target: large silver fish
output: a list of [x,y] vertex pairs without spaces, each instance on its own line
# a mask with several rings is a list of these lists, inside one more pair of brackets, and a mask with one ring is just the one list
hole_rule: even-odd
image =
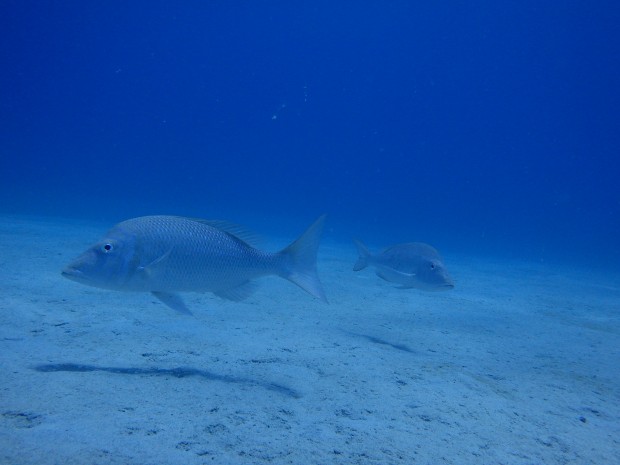
[[246,242],[250,236],[237,226],[224,222],[172,216],[146,216],[128,220],[117,224],[98,242],[73,261],[62,271],[62,275],[83,284],[112,290],[150,292],[168,306],[182,313],[190,313],[178,293],[186,291],[197,292],[212,292],[223,298],[237,301],[246,298],[254,289],[253,279],[268,275],[277,275],[289,280],[319,299],[327,301],[316,271],[316,257],[325,216],[320,217],[300,238],[279,252],[271,253],[261,251]]
[[370,265],[374,266],[378,276],[387,281],[400,284],[402,288],[415,288],[425,290],[445,290],[454,288],[454,284],[447,271],[437,250],[428,244],[415,242],[395,245],[387,248],[374,256],[361,241],[355,240],[359,255],[359,259],[354,266],[353,271],[359,271]]

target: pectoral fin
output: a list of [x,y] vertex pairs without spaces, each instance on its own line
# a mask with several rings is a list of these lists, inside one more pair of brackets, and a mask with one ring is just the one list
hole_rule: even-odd
[[177,294],[164,292],[152,291],[152,294],[156,297],[166,305],[179,313],[188,315],[192,315],[192,313],[186,306],[181,297]]
[[406,287],[409,287],[411,282],[415,279],[416,273],[407,273],[396,270],[392,268],[386,267],[379,267],[376,271],[377,276],[387,281],[396,283],[401,284]]
[[144,274],[147,278],[151,278],[157,271],[159,269],[163,266],[170,255],[173,249],[171,247],[168,251],[148,264],[139,268]]

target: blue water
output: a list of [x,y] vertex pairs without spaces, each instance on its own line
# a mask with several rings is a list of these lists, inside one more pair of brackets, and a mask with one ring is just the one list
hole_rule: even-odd
[[5,1],[1,13],[0,211],[7,213],[104,219],[110,222],[149,213],[168,213],[243,221],[265,233],[298,231],[324,211],[330,215],[330,235],[347,241],[353,235],[388,243],[422,239],[456,252],[527,256],[537,260],[565,260],[591,265],[614,266],[620,257],[619,120],[619,8],[616,2],[456,2],[425,4],[421,2],[96,2],[35,2]]
[[[620,257],[620,4],[616,1],[265,1],[54,1],[2,0],[0,10],[0,463],[403,463],[618,464]],[[329,214],[317,267],[331,305],[320,303],[285,281],[266,278],[257,294],[241,304],[201,294],[184,295],[195,316],[182,318],[150,296],[93,289],[61,278],[59,270],[109,226],[128,218],[155,213],[229,220],[265,236],[272,250],[286,245],[323,213]],[[353,274],[355,236],[373,249],[402,242],[426,241],[440,250],[457,285],[453,291],[435,294],[394,288],[367,270]]]

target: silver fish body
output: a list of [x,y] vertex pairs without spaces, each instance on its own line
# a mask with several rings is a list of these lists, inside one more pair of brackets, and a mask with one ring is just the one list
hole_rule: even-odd
[[355,240],[359,255],[358,260],[354,266],[353,271],[359,271],[370,265],[375,267],[377,275],[387,281],[400,284],[402,288],[415,288],[429,291],[453,289],[454,284],[437,250],[428,244],[416,242],[400,244],[389,247],[377,254],[372,254],[361,241]]
[[189,313],[177,292],[212,292],[224,298],[238,301],[246,298],[254,289],[253,280],[262,276],[277,275],[293,282],[321,300],[326,300],[316,272],[316,258],[324,217],[319,218],[300,238],[288,247],[277,253],[264,252],[250,245],[246,240],[249,236],[238,227],[222,222],[172,216],[147,216],[128,220],[114,226],[105,236],[66,267],[62,273],[67,278],[89,285],[112,290],[146,292],[151,292],[170,307],[182,312]]

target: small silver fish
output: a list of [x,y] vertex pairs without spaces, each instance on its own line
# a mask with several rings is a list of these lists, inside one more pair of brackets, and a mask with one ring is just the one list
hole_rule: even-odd
[[239,227],[223,221],[214,221],[172,216],[145,216],[124,221],[113,227],[104,238],[87,250],[64,269],[61,275],[83,284],[106,289],[124,291],[150,292],[168,306],[181,313],[191,313],[177,292],[211,292],[223,298],[238,301],[248,297],[254,289],[253,279],[268,275],[277,275],[289,280],[320,300],[327,301],[316,271],[316,258],[325,216],[321,216],[300,238],[279,252],[271,253],[261,251],[249,244],[250,236]]
[[428,244],[415,242],[395,245],[387,248],[374,256],[361,241],[354,240],[360,257],[354,266],[353,271],[359,271],[370,265],[374,266],[378,276],[387,281],[400,284],[402,288],[415,288],[425,290],[446,290],[454,288],[454,284],[447,271],[437,250]]

